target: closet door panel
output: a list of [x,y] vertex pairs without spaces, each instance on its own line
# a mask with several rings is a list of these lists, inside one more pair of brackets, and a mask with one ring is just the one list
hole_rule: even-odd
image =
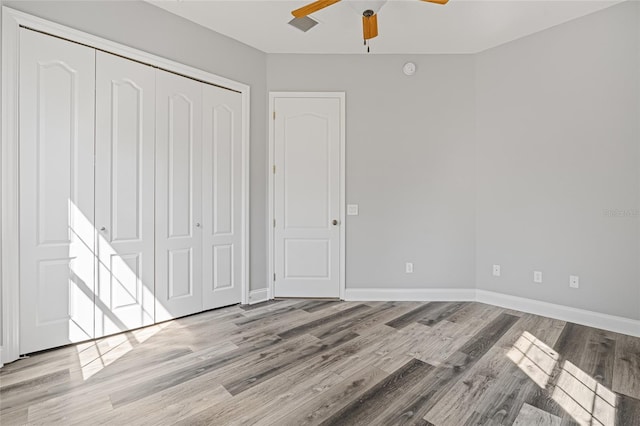
[[94,334],[94,242],[95,238],[94,217],[94,97],[95,53],[93,49],[25,29],[20,29],[20,120],[19,124],[20,190],[20,353],[27,353],[92,338]]
[[202,232],[201,226],[202,194],[201,174],[202,114],[202,83],[159,70],[157,72],[156,129],[156,321],[161,321],[202,311]]
[[204,85],[203,90],[203,282],[203,297],[205,310],[241,302],[241,248],[242,240],[241,227],[242,189],[242,131],[241,94],[232,91],[209,85]]
[[96,308],[96,337],[102,336],[152,324],[154,320],[154,185],[155,117],[155,70],[148,66],[103,52],[97,52],[96,62],[96,226],[99,232],[97,242],[98,272]]

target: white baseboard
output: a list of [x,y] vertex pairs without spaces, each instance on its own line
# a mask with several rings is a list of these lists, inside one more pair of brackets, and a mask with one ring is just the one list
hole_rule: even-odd
[[387,288],[383,289],[371,288],[347,288],[345,294],[345,300],[350,301],[470,301],[475,300],[475,289],[393,289]]
[[268,287],[263,289],[251,290],[249,293],[249,305],[250,305],[267,301],[270,299],[269,291]]
[[483,290],[476,290],[476,301],[515,310],[556,319],[633,336],[640,337],[640,321],[566,306],[530,299]]
[[345,300],[350,301],[475,301],[505,308],[547,317],[633,336],[640,337],[640,321],[576,308],[483,290],[469,289],[403,289],[351,288],[346,288]]
[[0,368],[4,367],[3,366],[2,350],[2,346],[0,346]]

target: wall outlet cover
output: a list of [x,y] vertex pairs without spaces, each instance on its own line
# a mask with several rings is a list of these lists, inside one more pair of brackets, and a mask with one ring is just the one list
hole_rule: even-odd
[[493,265],[493,276],[499,277],[501,274],[501,266],[499,265]]
[[405,265],[405,272],[408,273],[413,273],[413,263],[409,262],[408,261]]
[[569,285],[571,288],[575,288],[575,289],[579,288],[579,277],[577,276],[572,276],[574,275],[570,276]]

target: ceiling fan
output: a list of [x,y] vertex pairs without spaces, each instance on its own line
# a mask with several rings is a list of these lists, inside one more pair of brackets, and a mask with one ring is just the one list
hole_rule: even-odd
[[[362,11],[363,36],[365,45],[367,45],[369,40],[378,36],[377,10],[365,6],[365,10]],[[341,1],[342,0],[318,0],[292,11],[292,15],[296,18],[303,18],[313,13],[323,9]],[[449,0],[421,0],[421,1],[443,5],[447,4]],[[386,0],[381,2],[380,1],[374,2],[384,4]],[[368,47],[366,51],[370,51]],[[361,1],[358,3],[365,3]],[[379,11],[379,6],[377,8]]]

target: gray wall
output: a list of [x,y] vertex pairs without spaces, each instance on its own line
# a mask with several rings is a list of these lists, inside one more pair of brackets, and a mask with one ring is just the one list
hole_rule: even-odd
[[265,221],[266,203],[266,100],[266,55],[260,51],[212,31],[144,2],[134,1],[72,1],[68,2],[48,1],[4,1],[4,5],[132,47],[250,85],[251,89],[251,277],[251,288],[261,288],[266,286],[266,225]]
[[[476,55],[478,184],[477,195],[477,283],[478,288],[640,320],[640,213],[640,129],[639,3],[628,2]],[[580,276],[580,290],[569,289],[569,274]],[[533,284],[533,270],[544,271],[544,284]],[[502,264],[502,276],[498,279],[491,275],[492,264]],[[609,210],[625,211],[626,217],[611,217]]]
[[[360,203],[360,216],[347,218],[347,287],[375,287],[408,288],[477,288],[636,319],[640,318],[640,76],[639,3],[629,2],[475,55],[464,56],[346,55],[268,55],[268,91],[345,91],[347,95],[347,203]],[[418,74],[409,78],[400,73],[401,66],[407,59],[418,63]],[[569,275],[580,275],[580,289],[573,290],[568,287]],[[403,270],[405,260],[415,262],[415,274],[407,275]],[[544,284],[533,284],[533,270],[543,271]],[[493,263],[503,266],[500,279],[490,275]],[[629,217],[611,217],[624,211]]]
[[[397,55],[268,55],[268,91],[345,91],[347,109],[346,200],[360,205],[360,216],[347,216],[347,287],[446,288],[473,288],[475,280],[475,210],[474,73],[472,56],[450,55],[413,56]],[[415,61],[418,69],[414,76],[408,78],[400,71],[407,60]],[[404,264],[407,260],[414,263],[414,274],[404,274]]]
[[[640,209],[640,64],[640,5],[629,2],[476,55],[268,55],[142,2],[3,2],[11,7],[245,83],[252,85],[251,162],[251,269],[253,289],[266,287],[266,92],[271,91],[345,91],[347,95],[347,202],[360,204],[360,216],[347,218],[347,287],[444,288],[478,288],[628,317],[640,319],[640,217],[607,218],[603,211]],[[416,61],[419,71],[411,78],[400,73],[403,62]],[[581,289],[569,290],[568,274],[581,275]],[[532,284],[532,270],[544,271],[544,284]],[[491,277],[491,264],[502,264],[502,278]],[[414,262],[415,274],[404,274],[405,261]]]

